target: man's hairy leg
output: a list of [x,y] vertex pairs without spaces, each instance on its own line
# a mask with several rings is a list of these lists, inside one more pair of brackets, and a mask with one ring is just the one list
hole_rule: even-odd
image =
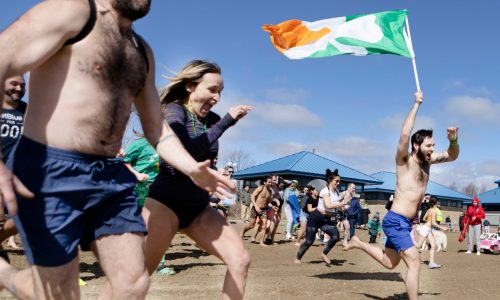
[[381,248],[375,245],[363,242],[355,235],[351,239],[351,241],[347,243],[347,245],[343,247],[343,250],[346,251],[353,249],[359,249],[363,251],[371,256],[383,266],[388,269],[393,269],[400,263],[401,257],[399,253],[395,250],[391,248],[386,248],[385,251]]
[[415,247],[406,250],[402,252],[402,258],[408,268],[405,280],[405,283],[408,296],[410,300],[418,299],[419,278],[420,268],[420,257],[418,249]]
[[150,281],[146,266],[144,252],[144,235],[135,233],[125,233],[118,235],[109,235],[98,238],[96,241],[92,242],[91,247],[99,261],[102,268],[107,277],[108,281],[99,299],[144,299],[149,288]]

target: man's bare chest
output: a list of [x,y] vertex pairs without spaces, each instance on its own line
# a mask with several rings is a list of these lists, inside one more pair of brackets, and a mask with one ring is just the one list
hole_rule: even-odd
[[134,36],[132,32],[125,34],[113,31],[108,32],[102,28],[92,35],[92,43],[89,43],[89,50],[83,55],[79,61],[79,70],[92,77],[100,86],[114,94],[120,94],[124,92],[135,95],[143,88],[146,78],[148,70],[148,63],[146,53],[142,44],[138,37]]

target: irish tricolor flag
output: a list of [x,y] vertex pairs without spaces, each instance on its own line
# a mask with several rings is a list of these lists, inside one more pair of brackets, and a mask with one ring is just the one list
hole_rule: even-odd
[[362,56],[372,54],[394,54],[412,58],[415,56],[412,48],[411,41],[404,29],[404,24],[407,18],[407,10],[398,10],[369,14],[348,16],[321,20],[312,22],[297,20],[289,20],[277,25],[263,25],[262,29],[270,33],[270,39],[276,49],[291,59],[313,58],[349,54]]

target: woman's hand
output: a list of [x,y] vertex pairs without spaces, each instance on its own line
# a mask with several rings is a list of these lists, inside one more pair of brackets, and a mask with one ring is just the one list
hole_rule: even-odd
[[238,106],[234,106],[230,108],[228,113],[230,114],[233,119],[238,120],[244,117],[252,108],[251,106],[244,105],[240,105]]

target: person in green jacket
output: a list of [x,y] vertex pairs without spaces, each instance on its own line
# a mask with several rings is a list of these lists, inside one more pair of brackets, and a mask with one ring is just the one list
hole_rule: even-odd
[[[159,171],[159,155],[144,137],[142,137],[134,141],[128,146],[123,154],[123,159],[125,164],[128,168],[135,176],[137,180],[137,183],[134,190],[137,198],[138,204],[142,207],[144,206],[145,200],[149,192],[149,187],[153,182]],[[176,273],[172,267],[168,267],[166,263],[165,257],[164,255],[156,270],[157,274],[168,275],[175,275]]]

